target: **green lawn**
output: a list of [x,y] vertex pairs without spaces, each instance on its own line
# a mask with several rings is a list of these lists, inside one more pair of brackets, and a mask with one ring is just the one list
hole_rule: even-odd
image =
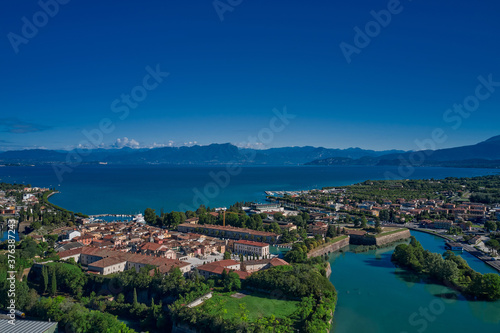
[[58,262],[51,262],[46,264],[46,266],[50,267],[51,266],[59,265],[63,265],[70,270],[74,270],[80,272],[81,272],[81,269],[77,266],[68,263]]
[[297,310],[298,301],[283,300],[270,298],[268,295],[255,293],[239,298],[231,297],[229,293],[225,294],[217,294],[213,296],[213,298],[205,302],[204,307],[208,309],[212,308],[217,302],[221,302],[223,307],[226,311],[223,317],[227,319],[234,317],[240,317],[244,313],[240,305],[241,303],[245,306],[248,317],[251,322],[261,317],[273,315],[278,318],[283,318],[289,316]]
[[348,235],[340,235],[342,236],[338,236],[332,239],[328,244],[331,243],[335,243],[348,237],[346,236]]
[[407,230],[409,229],[403,228],[402,229],[398,229],[390,231],[384,232],[375,236],[376,238],[389,235],[392,234],[400,232]]

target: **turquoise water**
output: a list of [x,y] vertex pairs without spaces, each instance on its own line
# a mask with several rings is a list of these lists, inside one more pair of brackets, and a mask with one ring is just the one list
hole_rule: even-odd
[[[186,167],[140,166],[82,165],[63,175],[63,180],[59,181],[52,166],[22,167],[0,167],[0,182],[32,184],[38,186],[54,187],[61,192],[49,198],[53,203],[76,212],[91,214],[111,213],[120,214],[130,214],[141,212],[147,207],[152,207],[158,211],[163,207],[165,211],[195,209],[202,203],[210,207],[227,206],[237,201],[263,201],[265,197],[264,190],[297,190],[346,185],[370,179],[385,179],[385,172],[397,173],[397,167],[327,167],[305,166],[281,167],[245,167],[237,174],[226,178],[227,172],[226,167]],[[498,170],[486,169],[434,168],[416,168],[414,173],[409,178],[424,179],[428,178],[467,177],[498,173]]]
[[[61,193],[50,198],[53,203],[71,210],[92,214],[106,213],[129,214],[143,211],[145,207],[169,210],[182,210],[187,207],[196,208],[200,202],[210,206],[227,206],[237,201],[261,201],[265,199],[264,190],[296,190],[346,185],[370,179],[385,179],[385,172],[397,172],[397,167],[245,167],[239,174],[231,176],[228,183],[213,187],[215,180],[209,175],[225,173],[224,167],[194,167],[190,168],[155,166],[80,166],[64,177],[63,181],[59,182],[51,166],[37,167],[0,167],[0,182],[21,183],[57,188]],[[458,297],[452,301],[444,297],[455,292],[442,286],[413,281],[412,276],[393,266],[389,259],[395,247],[385,249],[358,254],[348,253],[331,254],[332,275],[331,280],[339,292],[339,299],[335,315],[334,328],[336,333],[440,332],[464,332],[480,330],[488,332],[500,332],[500,303],[470,302]],[[417,179],[455,177],[470,177],[498,173],[498,169],[417,168],[411,177]],[[416,232],[412,232],[427,250],[444,253],[444,241],[434,236]],[[464,257],[473,269],[483,273],[496,271],[465,252]],[[418,312],[428,308],[435,311],[425,318]]]
[[[331,254],[330,259],[332,274],[330,279],[337,289],[339,296],[332,332],[339,333],[361,332],[366,333],[409,333],[478,332],[500,332],[500,302],[474,302],[465,300],[454,291],[441,285],[423,283],[414,279],[412,275],[396,267],[391,263],[390,258],[395,246],[379,250],[356,254],[350,252]],[[444,240],[432,235],[411,231],[413,235],[421,242],[424,248],[434,252],[444,252]],[[497,271],[465,252],[463,256],[474,269],[482,273],[493,273]]]
[[[0,242],[2,242],[6,240],[8,240],[8,231],[3,231],[1,234]],[[15,240],[18,241],[19,241],[19,236],[17,232],[15,234]]]
[[276,254],[280,257],[278,258],[283,258],[284,256],[290,249],[286,248],[282,248],[274,246],[270,246],[270,248],[269,250],[271,254]]

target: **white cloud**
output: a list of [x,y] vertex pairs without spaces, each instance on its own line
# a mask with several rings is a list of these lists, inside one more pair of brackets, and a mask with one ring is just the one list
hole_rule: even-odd
[[174,145],[174,141],[171,140],[167,142],[169,143],[157,143],[155,142],[151,145],[147,146],[147,148],[154,148],[169,147],[173,147]]
[[264,149],[267,147],[261,142],[255,142],[253,143],[247,142],[243,143],[239,143],[235,144],[237,147],[241,148],[258,149]]
[[140,148],[140,143],[133,139],[129,139],[126,137],[123,138],[117,138],[115,142],[111,147],[118,148],[128,147],[131,148]]

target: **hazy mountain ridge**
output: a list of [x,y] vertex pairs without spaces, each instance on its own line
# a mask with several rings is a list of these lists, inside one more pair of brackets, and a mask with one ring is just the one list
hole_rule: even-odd
[[129,148],[115,149],[96,149],[91,151],[85,156],[77,150],[67,151],[61,151],[37,149],[4,152],[0,154],[0,163],[41,164],[64,163],[71,156],[79,155],[84,163],[92,163],[105,162],[111,164],[157,164],[196,165],[213,165],[235,163],[249,165],[300,165],[316,159],[335,157],[358,158],[365,156],[380,156],[390,153],[404,152],[395,150],[383,151],[364,150],[359,148],[339,149],[333,149],[307,146],[303,147],[292,147],[274,148],[262,150],[245,148],[240,148],[228,143],[223,144],[213,144],[205,146],[199,146],[167,147],[147,149],[133,149]]
[[437,150],[428,150],[417,152],[410,152],[390,154],[374,157],[366,156],[358,159],[333,157],[323,159],[319,159],[306,163],[308,165],[376,165],[393,165],[410,164],[410,160],[420,161],[417,155],[413,156],[411,154],[417,154],[425,157],[420,166],[438,166],[461,167],[473,167],[496,168],[500,168],[500,136],[495,136],[478,144]]

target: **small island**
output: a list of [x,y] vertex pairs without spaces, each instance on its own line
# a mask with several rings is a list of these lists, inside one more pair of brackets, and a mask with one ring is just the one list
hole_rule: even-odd
[[392,261],[399,266],[417,274],[425,280],[436,282],[447,286],[459,291],[467,297],[482,300],[495,301],[500,299],[500,275],[492,273],[485,274],[481,274],[471,269],[465,260],[449,250],[442,255],[425,250],[419,242],[412,236],[409,244],[401,244],[397,246],[391,258]]

